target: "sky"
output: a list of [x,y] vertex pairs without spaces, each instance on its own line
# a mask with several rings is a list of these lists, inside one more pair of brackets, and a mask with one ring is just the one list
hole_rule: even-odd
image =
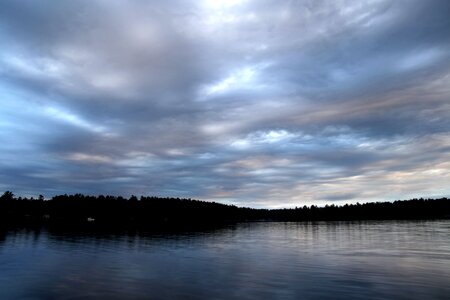
[[148,195],[192,198],[244,206],[273,208],[408,199],[416,197],[450,197],[450,1],[446,0],[297,0],[199,0],[129,1],[103,0],[58,1],[2,0],[0,8],[0,188],[22,196],[69,194]]

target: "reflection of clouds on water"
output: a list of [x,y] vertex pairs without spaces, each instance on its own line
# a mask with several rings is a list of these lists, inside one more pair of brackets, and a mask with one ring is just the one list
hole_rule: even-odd
[[108,298],[113,299],[136,298],[167,299],[171,298],[196,299],[259,299],[263,298],[278,299],[397,299],[408,295],[408,299],[443,299],[450,291],[447,283],[450,276],[450,252],[448,236],[449,224],[445,221],[364,221],[358,222],[245,223],[215,230],[166,234],[160,233],[139,234],[135,233],[91,233],[50,231],[44,230],[38,235],[31,231],[21,230],[7,233],[5,241],[0,245],[0,295],[3,299],[32,298],[85,299]]

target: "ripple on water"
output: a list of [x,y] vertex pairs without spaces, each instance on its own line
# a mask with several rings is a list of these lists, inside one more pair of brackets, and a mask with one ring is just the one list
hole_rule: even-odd
[[450,292],[450,220],[441,221],[329,222],[303,223],[244,223],[211,231],[170,234],[123,233],[119,234],[64,234],[47,230],[33,231],[20,230],[3,233],[0,240],[0,299],[248,299],[448,299]]

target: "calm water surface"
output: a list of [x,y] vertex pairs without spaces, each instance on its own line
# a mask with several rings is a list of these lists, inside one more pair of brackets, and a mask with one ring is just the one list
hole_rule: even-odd
[[246,223],[211,231],[177,234],[121,234],[109,235],[79,234],[62,234],[46,230],[34,231],[21,230],[0,232],[0,299],[450,299],[450,220],[413,222],[408,221],[360,222],[280,223]]

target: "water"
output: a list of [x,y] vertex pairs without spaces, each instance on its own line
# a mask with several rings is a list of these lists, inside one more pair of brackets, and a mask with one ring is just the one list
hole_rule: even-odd
[[19,230],[0,233],[0,299],[450,299],[450,220],[413,222],[408,221],[291,223],[245,223],[212,231],[172,234],[116,234],[112,235],[78,234],[63,234],[46,230],[35,231]]

